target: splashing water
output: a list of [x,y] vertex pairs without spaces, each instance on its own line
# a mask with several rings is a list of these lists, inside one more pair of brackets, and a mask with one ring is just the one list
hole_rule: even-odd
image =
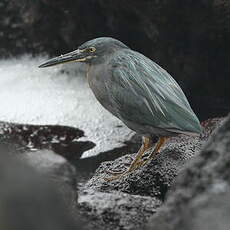
[[[84,153],[83,157],[87,157],[122,146],[124,141],[130,138],[134,134],[117,119],[113,116],[99,104],[92,93],[84,76],[84,69],[76,70],[79,64],[75,63],[50,68],[40,69],[37,66],[48,58],[46,57],[38,57],[34,58],[28,55],[15,59],[0,60],[0,120],[3,121],[30,124],[42,125],[46,124],[59,125],[66,125],[79,128],[85,132],[85,137],[80,139],[92,141],[96,144],[96,147]],[[64,71],[63,67],[67,68]]]

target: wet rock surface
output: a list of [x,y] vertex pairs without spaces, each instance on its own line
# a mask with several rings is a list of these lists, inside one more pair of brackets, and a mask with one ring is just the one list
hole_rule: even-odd
[[84,132],[76,128],[66,126],[44,125],[31,125],[10,123],[4,122],[0,122],[0,138],[1,142],[6,143],[14,143],[14,144],[18,151],[35,151],[41,149],[49,149],[63,156],[68,159],[79,159],[84,151],[92,148],[96,145],[89,141],[82,142],[77,140],[81,137],[84,136]]

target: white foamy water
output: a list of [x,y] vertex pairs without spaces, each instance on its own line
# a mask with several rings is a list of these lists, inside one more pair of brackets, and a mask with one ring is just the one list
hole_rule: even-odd
[[68,69],[69,74],[61,72],[62,65],[50,68],[39,69],[37,66],[46,60],[47,57],[32,58],[31,56],[24,56],[18,59],[0,60],[0,121],[45,125],[66,125],[75,127],[84,131],[86,137],[80,139],[92,141],[97,145],[93,149],[84,153],[83,157],[91,156],[123,145],[123,141],[128,139],[132,136],[133,132],[126,127],[116,118],[104,109],[96,100],[88,85],[87,81],[83,75],[83,71],[79,71],[77,75],[75,70],[77,67],[77,63],[69,64],[65,64],[65,68]]

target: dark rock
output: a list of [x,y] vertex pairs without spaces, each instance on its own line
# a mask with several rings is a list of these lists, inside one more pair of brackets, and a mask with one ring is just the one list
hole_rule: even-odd
[[95,145],[94,143],[87,141],[78,141],[78,138],[84,136],[84,132],[76,128],[66,126],[50,125],[38,125],[18,124],[14,123],[0,122],[0,139],[2,143],[5,142],[5,143],[14,144],[16,149],[21,152],[30,150],[32,151],[36,151],[40,149],[50,149],[63,156],[68,159],[79,159],[84,152],[94,147]]
[[83,228],[76,211],[74,220],[69,211],[65,206],[62,198],[57,191],[57,187],[49,181],[39,175],[30,167],[18,160],[11,158],[1,147],[0,152],[0,211],[0,218],[1,216],[0,225],[1,230],[19,230],[23,229],[25,230],[29,229],[38,230],[42,229],[45,230],[66,230],[83,229]]
[[[79,200],[83,216],[87,216],[91,224],[91,228],[102,226],[106,229],[140,229],[149,218],[152,210],[153,215],[158,207],[165,199],[166,193],[173,183],[175,178],[192,158],[198,155],[201,148],[205,143],[216,127],[220,126],[222,119],[211,119],[203,123],[204,129],[203,134],[199,137],[181,136],[170,138],[165,146],[157,157],[146,165],[119,179],[111,182],[106,182],[103,178],[111,176],[107,171],[116,171],[123,170],[128,167],[135,154],[123,156],[111,162],[104,162],[96,171],[94,175],[80,190]],[[147,204],[151,204],[149,207]]]
[[23,161],[28,163],[32,167],[43,176],[51,181],[51,182],[56,184],[59,191],[65,201],[67,207],[71,209],[75,208],[77,203],[76,204],[77,198],[77,188],[76,173],[75,169],[66,159],[61,156],[56,154],[51,151],[45,150],[42,150],[34,152],[26,152],[17,156]]
[[92,229],[100,226],[100,229],[112,230],[127,229],[138,229],[156,212],[156,208],[160,206],[161,202],[157,199],[145,196],[134,195],[130,195],[125,193],[119,192],[108,193],[100,192],[96,192],[92,190],[88,190],[81,194],[78,201],[80,206],[80,209],[83,214],[84,218],[89,221],[90,220],[89,226],[91,230]]
[[[74,212],[77,202],[77,184],[76,177],[77,173],[74,166],[69,163],[63,156],[72,159],[77,159],[81,156],[83,149],[89,147],[86,142],[80,142],[76,139],[84,135],[83,131],[74,128],[63,126],[46,126],[18,124],[1,122],[0,125],[0,135],[1,145],[5,144],[5,149],[13,155],[25,162],[26,162],[44,177],[49,179],[51,182],[56,184],[59,192],[62,196],[68,209]],[[51,150],[56,150],[57,154],[56,154]],[[80,177],[78,174],[78,178],[80,181]]]
[[[52,156],[52,151],[62,156],[72,163],[76,167],[78,176],[85,177],[82,179],[88,178],[90,173],[91,175],[102,162],[109,159],[113,160],[123,155],[124,152],[131,153],[137,150],[140,144],[141,137],[136,134],[134,136],[128,137],[126,141],[123,146],[104,152],[100,153],[96,156],[80,159],[83,153],[95,146],[94,142],[88,141],[79,141],[78,139],[84,136],[84,132],[76,128],[71,127],[67,126],[51,125],[39,125],[21,124],[4,122],[0,122],[0,138],[1,144],[5,143],[13,154],[18,153],[30,152],[31,159],[33,156],[33,151],[35,156],[34,159],[38,158],[41,152],[36,151],[43,150],[50,150]],[[55,158],[53,163],[55,164]]]
[[138,151],[139,148],[141,144],[141,136],[137,134],[132,135],[134,136],[128,136],[126,141],[125,141],[123,146],[115,148],[112,148],[112,149],[108,151],[102,152],[94,156],[85,158],[81,158],[80,160],[74,162],[74,165],[75,163],[77,169],[81,170],[82,173],[86,172],[87,174],[91,174],[91,176],[100,165],[102,162],[107,161],[112,161],[124,155],[124,153],[126,154],[130,154],[134,152]]
[[134,158],[135,154],[123,156],[112,162],[104,162],[97,170],[93,177],[86,185],[87,188],[94,189],[99,191],[108,192],[112,190],[117,190],[131,194],[150,196],[157,197],[162,200],[163,200],[168,189],[177,175],[184,166],[193,156],[198,154],[202,146],[207,140],[213,130],[221,124],[221,119],[210,119],[204,123],[204,129],[203,134],[199,137],[194,137],[181,135],[181,136],[170,138],[155,159],[148,164],[123,177],[119,180],[115,180],[109,183],[103,179],[110,176],[109,171],[124,171],[129,165]]
[[213,189],[217,191],[217,195],[215,191],[211,191],[209,195],[209,193],[202,195],[197,198],[195,198],[190,207],[185,209],[184,217],[184,226],[186,226],[186,229],[191,230],[228,230],[230,225],[229,215],[230,209],[230,204],[229,202],[230,198],[229,191],[230,187],[220,183]]
[[121,40],[134,49],[139,51],[156,61],[171,73],[180,83],[199,118],[203,120],[212,117],[226,115],[230,109],[229,75],[228,65],[230,54],[229,50],[230,26],[230,5],[228,0],[217,0],[207,1],[203,0],[191,1],[167,0],[163,1],[155,0],[151,1],[125,0],[118,1],[104,0],[97,1],[89,0],[64,1],[60,0],[19,0],[15,1],[1,0],[0,7],[0,56],[6,56],[24,53],[36,53],[47,52],[52,55],[57,55],[74,49],[84,41],[101,36],[111,36]]
[[150,221],[146,229],[163,230],[182,230],[186,229],[190,230],[217,229],[222,230],[229,229],[230,223],[230,207],[229,203],[230,179],[230,154],[230,116],[228,116],[226,120],[210,139],[201,152],[180,174],[167,196],[166,202],[154,217]]

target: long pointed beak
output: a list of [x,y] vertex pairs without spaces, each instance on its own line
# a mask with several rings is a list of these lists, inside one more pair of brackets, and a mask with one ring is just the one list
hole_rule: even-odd
[[49,67],[52,66],[65,63],[72,62],[84,62],[86,59],[85,55],[84,57],[84,52],[78,49],[76,50],[71,52],[51,59],[40,65],[39,64],[39,68]]

